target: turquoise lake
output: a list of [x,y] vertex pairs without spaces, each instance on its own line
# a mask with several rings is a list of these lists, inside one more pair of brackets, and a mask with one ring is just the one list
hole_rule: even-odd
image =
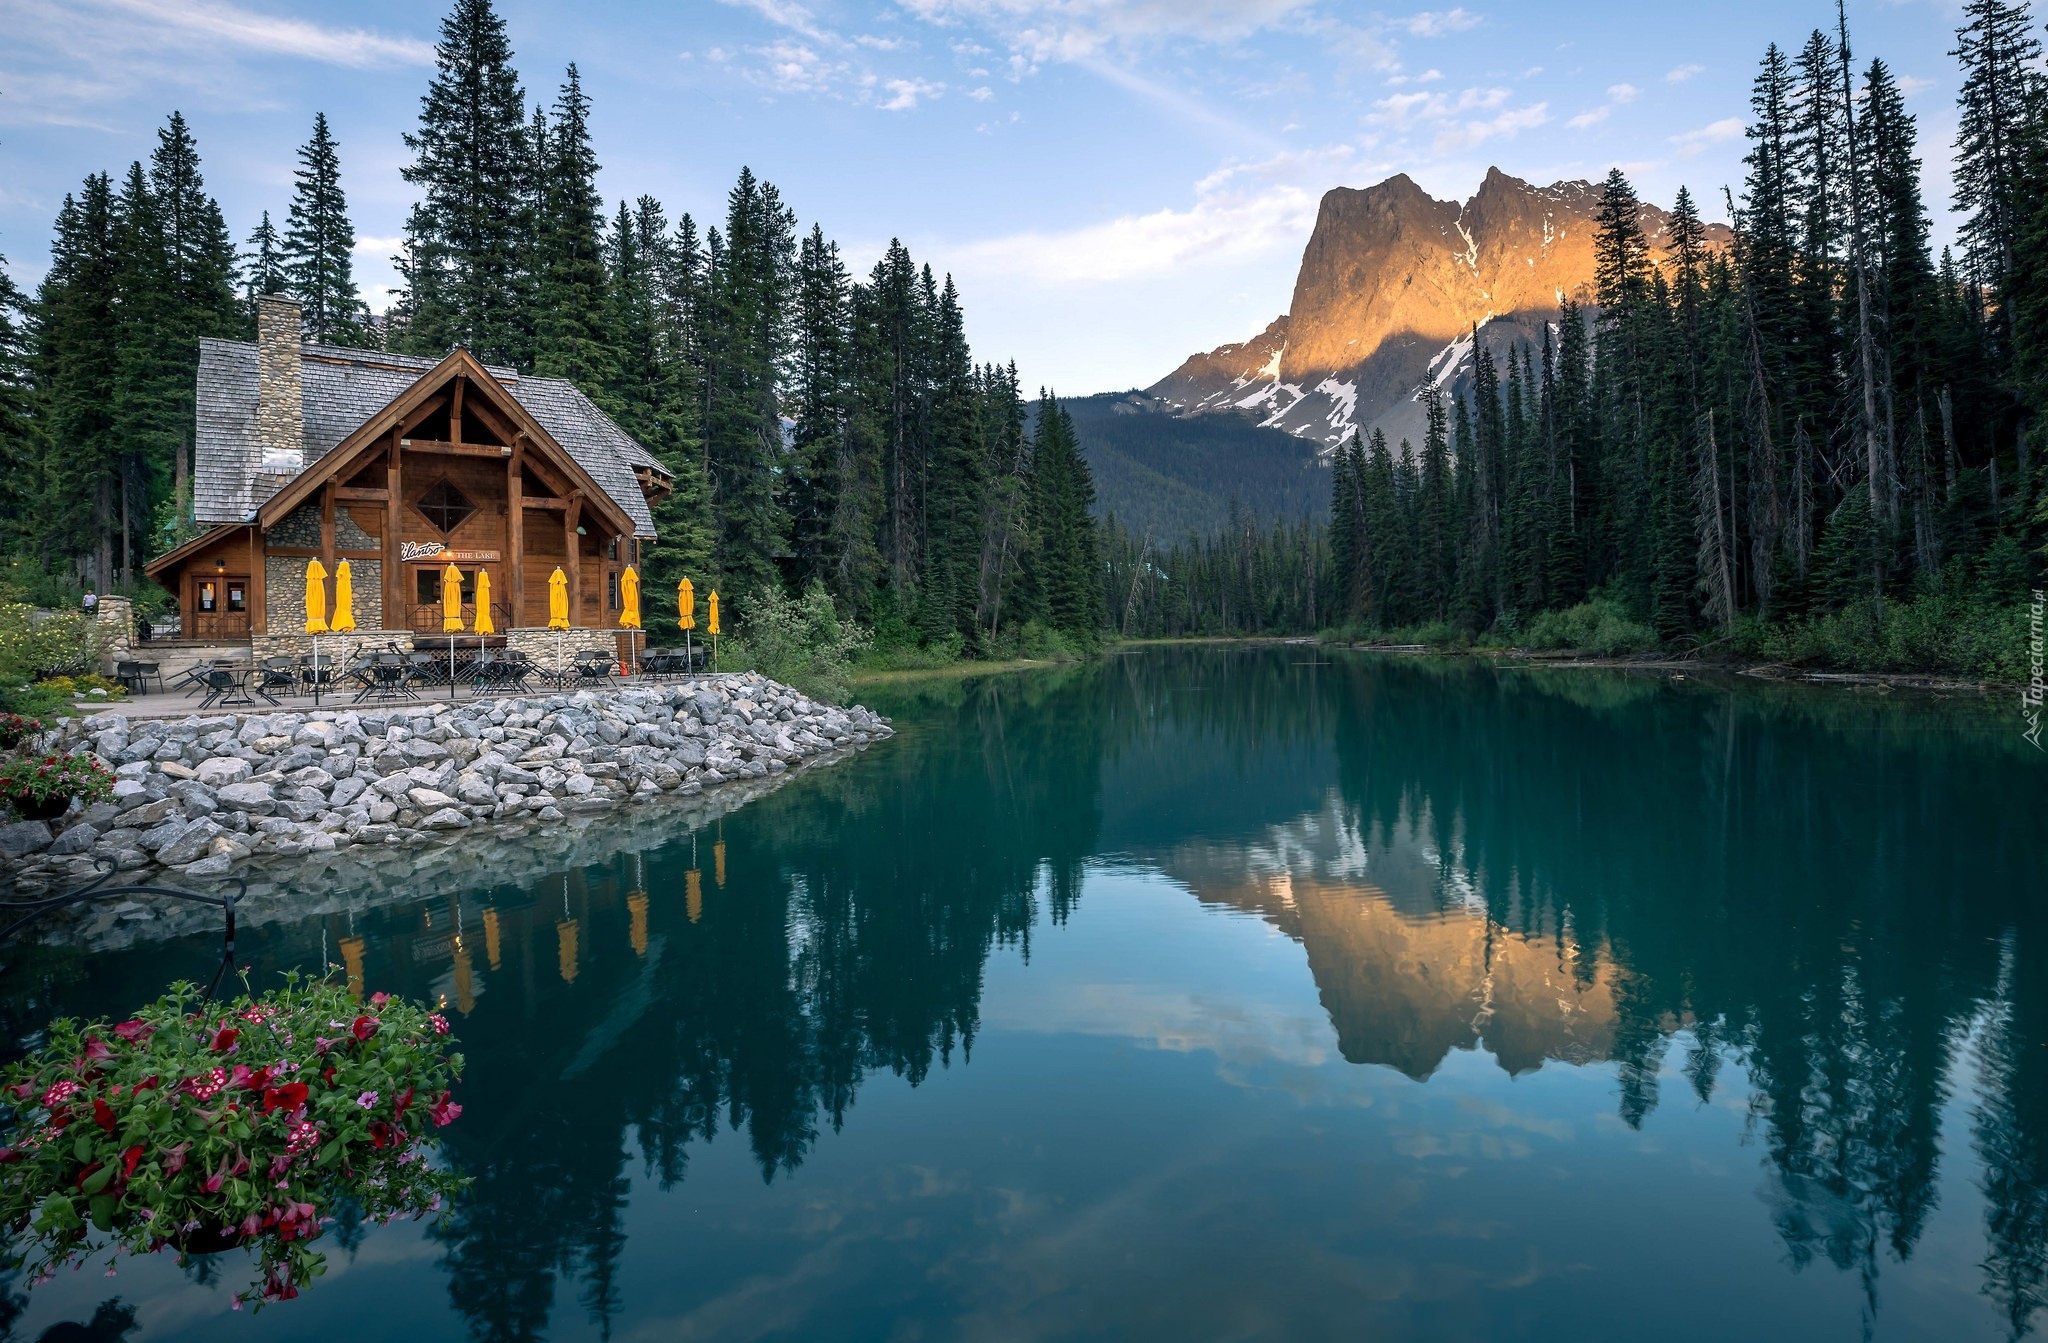
[[[181,1270],[165,1256],[36,1288],[0,1278],[0,1339],[31,1343],[66,1321],[99,1325],[50,1339],[1798,1339],[2013,1339],[2048,1322],[2048,917],[2043,911],[2048,762],[2021,738],[2017,703],[1275,648],[1161,647],[1067,668],[876,687],[862,695],[900,735],[689,830],[656,808],[606,819],[585,836],[596,859],[535,876],[480,848],[462,873],[376,891],[319,914],[253,919],[238,948],[253,978],[331,962],[375,989],[446,1002],[469,1065],[444,1156],[474,1182],[446,1224],[332,1229],[326,1278],[257,1317],[227,1312],[246,1265],[230,1254]],[[17,1052],[53,1013],[122,1014],[175,979],[212,973],[217,933],[169,930],[114,946],[0,950],[0,1035]]]

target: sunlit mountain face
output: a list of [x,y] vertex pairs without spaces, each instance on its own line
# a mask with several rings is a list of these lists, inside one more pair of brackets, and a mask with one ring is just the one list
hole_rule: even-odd
[[[287,1326],[310,1337],[875,1337],[898,1331],[1088,1337],[1236,1336],[2010,1338],[2038,1325],[2048,1258],[2048,1021],[2030,827],[2038,771],[1998,706],[1274,649],[1160,649],[1054,671],[890,689],[875,700],[900,733],[877,750],[716,807],[659,812],[406,872],[328,868],[258,898],[238,952],[253,976],[329,963],[354,986],[445,1002],[470,1065],[446,1155],[473,1183],[443,1226],[331,1227],[329,1277],[259,1325],[225,1311],[226,1269],[145,1263],[6,1295],[0,1339],[132,1309],[137,1337],[181,1339]],[[124,918],[0,954],[0,1023],[17,1049],[55,1012],[115,1012],[215,963],[218,936],[202,923]]]

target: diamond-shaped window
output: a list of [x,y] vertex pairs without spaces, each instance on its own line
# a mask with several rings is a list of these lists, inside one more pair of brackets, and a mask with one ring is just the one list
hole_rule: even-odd
[[451,534],[476,511],[476,506],[444,478],[429,489],[414,505],[424,517],[445,535]]

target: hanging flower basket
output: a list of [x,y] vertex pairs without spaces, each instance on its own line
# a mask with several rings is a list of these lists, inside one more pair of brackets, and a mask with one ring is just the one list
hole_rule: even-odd
[[25,819],[52,819],[64,815],[74,800],[97,801],[112,796],[113,775],[91,755],[23,754],[0,760],[0,802]]
[[42,730],[43,724],[37,719],[11,713],[0,713],[0,750],[14,750]]
[[324,1257],[312,1248],[340,1202],[351,1201],[373,1222],[436,1212],[464,1181],[433,1163],[438,1131],[461,1113],[449,1090],[462,1069],[442,1016],[379,993],[361,1005],[340,986],[288,975],[282,990],[209,1007],[187,983],[123,1023],[59,1021],[46,1030],[43,1048],[0,1074],[0,1265],[20,1268],[38,1285],[63,1266],[167,1250],[184,1256],[245,1249],[257,1260],[257,1282],[234,1296],[235,1309],[291,1298],[324,1271]]

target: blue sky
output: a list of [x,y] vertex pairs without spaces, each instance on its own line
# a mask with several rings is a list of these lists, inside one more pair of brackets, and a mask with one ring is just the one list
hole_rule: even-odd
[[[863,271],[893,235],[960,283],[978,358],[1017,360],[1026,384],[1077,394],[1150,383],[1191,352],[1248,336],[1284,309],[1321,192],[1406,171],[1438,197],[1468,197],[1489,165],[1540,183],[1625,166],[1646,198],[1666,202],[1683,182],[1718,214],[1723,185],[1739,187],[1748,83],[1768,41],[1794,48],[1813,27],[1834,25],[1833,0],[1676,6],[1596,0],[1570,5],[1482,0],[1426,9],[1293,0],[500,0],[529,97],[550,98],[573,59],[591,96],[602,189],[611,200],[646,193],[710,221],[742,163],[779,185],[807,228],[816,220]],[[25,288],[43,274],[51,219],[84,174],[145,156],[166,113],[181,108],[197,133],[209,183],[240,239],[266,207],[282,221],[295,151],[319,109],[333,122],[360,246],[358,275],[375,307],[394,276],[387,260],[412,194],[400,176],[443,5],[377,0],[318,5],[271,0],[0,0],[0,250]],[[1939,239],[1946,239],[1957,5],[1947,0],[1862,0],[1849,8],[1856,61],[1883,55],[1912,93]]]

